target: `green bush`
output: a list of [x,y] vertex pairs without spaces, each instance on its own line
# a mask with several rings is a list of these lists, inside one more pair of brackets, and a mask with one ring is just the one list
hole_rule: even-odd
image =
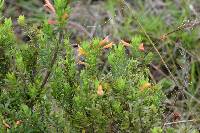
[[64,29],[67,17],[62,17],[69,13],[69,8],[63,4],[67,0],[56,0],[55,5],[56,13],[55,18],[56,24],[50,24],[46,21],[40,25],[30,25],[26,24],[24,16],[20,16],[18,22],[26,35],[31,39],[26,42],[18,41],[14,34],[11,19],[5,19],[0,26],[0,48],[1,52],[0,63],[1,70],[0,77],[1,82],[0,101],[0,130],[3,132],[67,132],[118,132],[148,132],[155,127],[161,126],[162,112],[163,114],[162,102],[165,97],[161,90],[161,86],[153,84],[149,79],[149,71],[147,66],[151,60],[152,53],[147,54],[139,49],[143,39],[139,36],[133,37],[131,44],[124,44],[124,42],[114,43],[107,40],[103,40],[96,38],[91,41],[86,41],[73,47],[69,41],[69,35]]

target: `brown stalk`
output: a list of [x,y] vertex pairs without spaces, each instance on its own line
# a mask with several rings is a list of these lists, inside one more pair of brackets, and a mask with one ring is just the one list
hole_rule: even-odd
[[39,89],[37,96],[36,94],[35,98],[29,100],[27,104],[32,108],[33,107],[35,102],[39,99],[41,94],[42,94],[42,91],[44,91],[44,88],[47,83],[52,71],[52,69],[54,65],[56,62],[56,61],[58,54],[60,44],[64,43],[63,42],[63,37],[64,35],[62,31],[60,31],[59,38],[59,40],[56,45],[53,53],[49,68],[48,69],[45,75],[41,85],[40,86],[40,91]]
[[56,46],[54,51],[52,59],[50,65],[50,67],[47,71],[44,79],[43,80],[43,81],[40,87],[41,89],[44,88],[44,87],[46,84],[51,73],[53,67],[56,61],[59,49],[59,44],[62,44],[63,42],[63,32],[60,32],[59,37],[59,41]]

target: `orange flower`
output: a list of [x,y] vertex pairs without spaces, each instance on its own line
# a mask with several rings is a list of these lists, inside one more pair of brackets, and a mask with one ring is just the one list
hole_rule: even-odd
[[113,46],[113,42],[112,42],[108,44],[103,47],[105,49],[111,48]]
[[144,46],[144,44],[142,42],[139,46],[139,50],[143,52],[145,51]]
[[103,96],[104,92],[103,93],[103,88],[101,84],[99,84],[97,92],[98,97],[99,96]]
[[53,25],[57,24],[57,21],[53,20],[48,20],[48,24]]
[[128,43],[123,40],[121,40],[122,45],[125,47],[131,47],[132,45]]
[[151,86],[151,84],[147,82],[148,83],[145,83],[140,86],[140,90],[143,91],[146,89],[150,88]]
[[107,36],[101,41],[100,41],[99,45],[102,46],[103,46],[107,43],[109,43],[109,36]]
[[56,12],[54,7],[50,2],[49,0],[45,0],[45,4],[44,7],[46,7],[51,13],[55,14]]

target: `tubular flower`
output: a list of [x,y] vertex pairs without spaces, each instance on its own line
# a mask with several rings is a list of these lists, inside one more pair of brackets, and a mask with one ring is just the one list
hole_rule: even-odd
[[144,44],[142,42],[139,46],[139,50],[143,52],[145,51],[144,46]]
[[105,49],[111,48],[113,46],[113,42],[112,42],[108,44],[103,47]]
[[49,0],[45,0],[45,4],[44,7],[46,7],[51,13],[55,14],[56,12],[54,7],[50,2]]
[[100,41],[99,45],[102,46],[107,45],[105,44],[109,43],[109,36],[107,36],[101,41]]
[[125,47],[131,47],[132,45],[128,43],[123,40],[121,40],[122,45]]
[[57,24],[57,21],[55,20],[48,20],[48,24],[53,25]]

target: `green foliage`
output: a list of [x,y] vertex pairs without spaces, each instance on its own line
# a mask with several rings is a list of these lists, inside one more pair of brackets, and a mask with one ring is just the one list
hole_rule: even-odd
[[[162,110],[160,106],[164,96],[158,85],[152,85],[145,88],[141,89],[144,83],[149,83],[147,64],[141,63],[147,59],[143,59],[144,53],[139,51],[138,47],[142,40],[141,36],[135,36],[129,49],[133,55],[127,56],[126,49],[122,44],[117,44],[111,48],[106,49],[99,45],[100,39],[94,39],[91,43],[83,42],[80,48],[86,53],[80,58],[84,58],[83,64],[77,64],[76,57],[74,54],[74,50],[69,43],[68,36],[65,36],[64,42],[59,49],[57,63],[53,68],[49,68],[51,58],[49,58],[57,45],[53,45],[59,42],[59,38],[52,38],[54,35],[52,27],[44,23],[41,29],[34,25],[30,27],[23,22],[23,27],[31,40],[25,43],[17,42],[12,31],[12,23],[10,19],[6,19],[1,26],[1,48],[5,51],[4,54],[8,59],[8,63],[13,62],[12,67],[5,70],[1,80],[5,82],[0,95],[1,102],[0,107],[1,118],[4,122],[1,126],[1,130],[7,130],[13,132],[25,132],[23,131],[38,132],[45,131],[45,132],[57,130],[62,131],[70,130],[76,132],[82,130],[89,132],[105,132],[110,130],[127,131],[137,130],[138,131],[149,131],[152,127],[160,125]],[[44,69],[49,69],[53,72],[46,87],[40,88],[44,75]],[[101,85],[103,93],[101,96],[98,92]],[[24,21],[20,16],[19,21]],[[20,123],[16,124],[16,121],[20,121]],[[4,127],[7,123],[9,127]],[[11,56],[16,58],[9,58]],[[6,32],[8,34],[2,34]],[[64,123],[68,123],[66,126]],[[55,103],[57,104],[55,108]]]
[[162,133],[163,131],[160,127],[156,127],[152,129],[151,132],[154,133]]
[[[72,46],[69,34],[66,29],[67,20],[71,10],[68,5],[71,0],[49,0],[55,9],[55,15],[53,11],[46,15],[42,7],[42,2],[38,0],[29,1],[25,0],[11,0],[5,2],[6,10],[4,10],[4,0],[0,0],[0,115],[0,132],[80,132],[84,133],[97,132],[147,132],[158,133],[165,132],[169,133],[182,132],[198,132],[194,125],[198,125],[198,119],[194,119],[198,115],[199,109],[196,105],[199,97],[198,89],[199,83],[199,65],[198,58],[192,50],[195,48],[198,54],[199,42],[199,29],[195,27],[195,29],[185,28],[179,31],[175,30],[182,24],[190,24],[188,18],[193,19],[198,16],[198,7],[194,4],[198,0],[190,1],[178,1],[176,2],[168,0],[164,1],[129,1],[114,0],[109,0],[97,2],[90,1],[92,6],[86,10],[82,10],[83,6],[78,6],[81,10],[81,20],[78,18],[71,17],[71,21],[80,21],[77,23],[70,23],[69,27],[81,31],[87,25],[91,25],[95,19],[96,30],[94,35],[109,33],[114,39],[115,44],[111,47],[105,48],[109,43],[100,46],[101,38],[95,38],[89,41],[85,40],[81,42],[78,46]],[[153,83],[150,79],[148,66],[152,61],[154,54],[148,51],[153,51],[142,31],[137,30],[137,18],[159,51],[178,83],[186,85],[186,91],[192,95],[191,97],[186,95],[184,100],[173,90],[180,89],[169,79],[168,74],[163,66],[160,62],[160,58],[155,58],[153,63],[159,72],[153,73],[153,78],[157,83]],[[19,31],[29,39],[24,42],[14,35],[14,31]],[[180,121],[175,120],[173,111],[177,110],[181,117]],[[120,38],[130,42],[130,46],[124,46],[123,42],[117,42]],[[165,99],[163,91],[172,98],[163,103]],[[145,51],[138,49],[143,42],[145,46]],[[161,40],[160,36],[169,33],[166,39]],[[1,11],[7,16],[10,16],[13,20],[3,17]],[[135,15],[129,12],[128,6],[134,10]],[[177,54],[178,49],[183,49],[183,54]],[[163,121],[163,115],[170,113]],[[81,21],[88,17],[87,23]],[[90,32],[89,26],[85,30]],[[11,21],[15,22],[17,17],[17,25]],[[163,76],[168,78],[160,80]],[[191,118],[191,122],[186,120]],[[92,19],[89,15],[93,14]],[[170,106],[173,102],[173,108]],[[86,7],[90,6],[86,3]],[[45,17],[49,17],[48,21]],[[32,24],[29,22],[37,22]],[[56,24],[48,24],[51,22]],[[182,102],[184,106],[180,106]]]
[[4,5],[4,0],[0,0],[0,20],[2,16],[2,12]]
[[15,38],[14,40],[14,34],[12,28],[12,23],[11,19],[5,19],[4,23],[0,25],[0,45],[1,43],[0,48],[0,85],[2,85],[4,81],[2,80],[4,79],[7,72],[9,71],[10,59],[12,56],[12,52]]
[[131,46],[124,46],[120,43],[113,44],[113,46],[109,46],[111,44],[100,45],[101,39],[95,38],[90,42],[86,41],[82,42],[78,48],[73,48],[69,41],[68,34],[63,28],[66,19],[62,16],[69,11],[68,5],[62,4],[68,2],[65,0],[56,0],[55,3],[56,14],[59,25],[49,25],[46,21],[38,27],[38,24],[30,25],[26,23],[24,16],[18,17],[18,23],[21,27],[26,35],[31,39],[26,42],[23,42],[16,39],[13,32],[11,19],[5,19],[4,23],[0,25],[0,40],[1,60],[0,65],[1,69],[0,78],[1,82],[0,101],[0,117],[1,121],[0,128],[2,132],[81,132],[113,132],[117,131],[122,132],[130,132],[134,131],[139,132],[157,131],[154,127],[161,127],[161,122],[163,110],[161,106],[165,97],[161,89],[163,85],[151,83],[147,66],[151,60],[152,54],[146,56],[144,52],[139,50],[139,46],[142,42],[143,38],[138,35],[132,38]]
[[0,12],[3,8],[4,4],[4,0],[0,0]]
[[56,13],[58,22],[62,25],[66,24],[67,21],[65,20],[67,19],[69,14],[68,14],[70,11],[70,9],[68,5],[67,6],[68,0],[54,0]]
[[[59,63],[54,74],[54,82],[52,82],[51,86],[53,90],[52,94],[66,111],[72,130],[76,131],[85,130],[89,132],[95,131],[96,132],[104,132],[116,129],[120,131],[149,131],[151,127],[162,124],[159,122],[161,118],[162,110],[160,107],[162,99],[165,97],[160,89],[160,86],[154,85],[147,89],[147,88],[143,91],[139,88],[142,86],[142,82],[149,82],[148,75],[148,69],[144,66],[147,64],[142,64],[137,58],[133,57],[129,58],[125,52],[125,48],[120,44],[115,46],[111,49],[104,49],[98,45],[98,39],[94,39],[92,44],[86,42],[82,43],[82,47],[86,53],[85,58],[85,68],[80,71],[80,75],[76,78],[76,69],[71,56],[67,54],[66,59],[66,64],[64,68]],[[141,38],[135,37],[131,49],[133,53],[139,51],[138,48],[137,42],[141,41]],[[102,96],[98,95],[98,89],[101,84],[104,92]],[[142,56],[144,53],[138,52],[137,57]],[[74,67],[71,67],[72,63]],[[66,78],[65,75],[69,75]]]

